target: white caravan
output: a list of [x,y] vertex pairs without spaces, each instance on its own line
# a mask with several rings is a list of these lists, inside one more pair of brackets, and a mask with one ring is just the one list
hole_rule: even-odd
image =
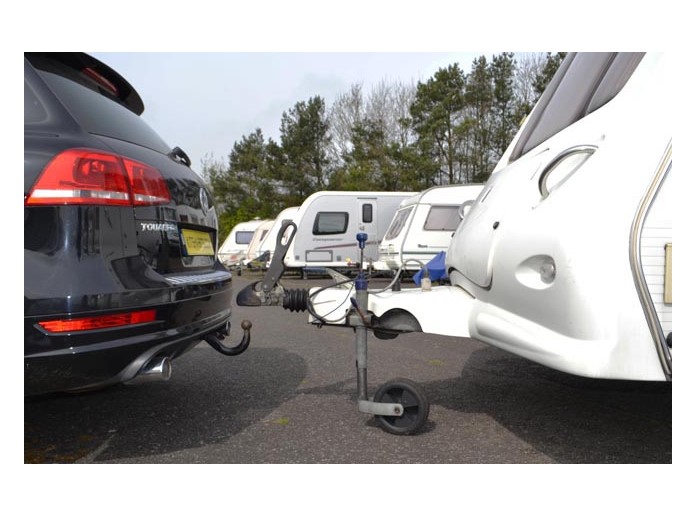
[[338,270],[358,267],[360,258],[360,250],[356,241],[356,233],[367,233],[367,240],[363,256],[366,264],[378,258],[378,245],[401,202],[414,195],[414,192],[326,191],[320,191],[309,196],[300,207],[294,218],[297,229],[284,260],[287,269],[320,268],[327,267]]
[[248,248],[242,260],[242,265],[246,266],[251,261],[255,259],[259,256],[259,247],[269,232],[274,223],[273,219],[262,220],[256,229],[248,246]]
[[231,268],[238,267],[245,256],[256,230],[264,221],[257,219],[240,223],[234,226],[225,240],[218,250],[218,258],[226,267]]
[[[445,261],[451,284],[430,289],[368,290],[367,320],[377,337],[413,331],[474,338],[555,369],[587,377],[653,381],[672,380],[672,212],[675,200],[671,174],[674,76],[663,54],[605,53],[570,53],[521,127],[477,199],[454,234]],[[312,289],[309,296],[310,321],[328,324],[352,324],[354,310],[345,289],[338,286],[328,289]]]
[[268,256],[266,262],[269,263],[272,259],[277,242],[277,235],[281,228],[283,221],[288,220],[293,220],[293,218],[299,209],[300,208],[296,206],[287,208],[281,211],[276,218],[271,228],[264,239],[261,243],[258,249],[258,255],[261,256],[268,251]]
[[472,204],[483,188],[483,184],[464,184],[432,187],[402,202],[379,246],[379,258],[374,264],[375,270],[397,270],[401,268],[412,271],[419,270],[439,253],[448,249],[451,239],[461,220],[461,215],[467,205]]

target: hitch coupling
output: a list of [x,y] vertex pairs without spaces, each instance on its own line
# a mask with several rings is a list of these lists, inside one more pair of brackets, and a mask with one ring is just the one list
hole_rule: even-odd
[[228,347],[222,342],[230,333],[230,324],[228,321],[225,326],[219,330],[205,336],[204,339],[207,343],[217,351],[227,356],[235,356],[241,354],[249,347],[250,341],[250,330],[252,326],[251,322],[247,320],[242,320],[241,325],[243,332],[242,339],[238,345],[233,347]]
[[263,290],[263,285],[261,280],[249,285],[239,292],[236,303],[240,306],[281,306],[287,310],[300,312],[306,310],[308,301],[309,291],[305,289],[286,289],[279,285],[275,285],[271,290]]
[[269,267],[262,280],[249,285],[237,294],[237,302],[238,306],[282,306],[286,309],[293,311],[303,311],[307,309],[308,291],[303,289],[286,289],[279,284],[280,279],[285,272],[284,259],[297,231],[297,225],[291,220],[284,220],[276,238],[276,247]]

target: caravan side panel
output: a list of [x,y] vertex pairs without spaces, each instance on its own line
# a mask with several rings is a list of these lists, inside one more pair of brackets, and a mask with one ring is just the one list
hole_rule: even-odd
[[[671,196],[668,178],[654,199],[650,193],[671,145],[671,81],[663,56],[614,53],[570,54],[532,115],[516,144],[520,150],[510,153],[508,165],[498,167],[453,237],[446,259],[452,283],[465,289],[477,299],[478,312],[470,314],[468,321],[471,336],[562,371],[590,377],[655,381],[671,379],[671,350],[661,344],[665,336],[653,331],[651,311],[654,305],[664,333],[671,328],[671,305],[664,297],[666,272],[665,245],[671,242]],[[648,197],[653,203],[644,220],[637,215]],[[650,294],[644,304],[640,285],[644,278]],[[643,225],[637,245],[633,236],[638,218]],[[642,271],[635,266],[634,255],[641,254]]]
[[383,235],[389,222],[402,200],[414,194],[410,192],[403,193],[393,192],[318,192],[307,198],[294,218],[298,228],[285,260],[286,267],[291,268],[318,267],[345,268],[354,268],[359,265],[360,253],[356,238],[357,233],[364,232],[368,234],[368,243],[362,254],[365,262],[377,260],[377,246]]

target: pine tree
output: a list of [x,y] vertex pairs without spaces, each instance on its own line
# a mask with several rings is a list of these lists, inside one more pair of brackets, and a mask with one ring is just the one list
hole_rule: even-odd
[[274,156],[275,175],[282,183],[285,204],[289,206],[299,204],[308,196],[315,192],[326,188],[329,180],[330,170],[329,148],[331,140],[328,121],[326,116],[324,99],[316,95],[307,101],[298,102],[289,112],[284,112],[281,119],[280,138],[280,147],[273,148]]
[[493,57],[491,65],[491,72],[493,83],[493,100],[492,111],[491,154],[493,166],[497,163],[513,139],[518,126],[516,122],[514,82],[515,70],[514,54],[505,52]]
[[440,68],[431,79],[424,83],[418,82],[415,99],[410,110],[413,127],[418,136],[420,146],[423,151],[426,145],[431,145],[433,158],[438,168],[438,176],[435,184],[453,183],[457,182],[459,164],[458,155],[458,149],[460,145],[460,135],[456,128],[461,122],[465,103],[464,98],[464,75],[457,63],[444,68]]
[[558,69],[563,60],[567,54],[567,52],[558,52],[554,54],[549,52],[546,56],[546,61],[543,68],[534,81],[534,88],[536,95],[536,99],[538,99],[544,91]]
[[484,182],[492,169],[491,159],[492,123],[492,110],[494,98],[493,84],[490,66],[485,56],[481,56],[473,61],[471,72],[466,76],[466,91],[464,96],[467,109],[467,122],[465,126],[470,142],[468,155],[466,160],[470,167],[469,173],[475,182]]

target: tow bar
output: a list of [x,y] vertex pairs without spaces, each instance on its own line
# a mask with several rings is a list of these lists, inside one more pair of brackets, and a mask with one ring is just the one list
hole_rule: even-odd
[[241,323],[243,334],[242,339],[239,344],[233,347],[229,347],[222,342],[230,333],[229,329],[230,325],[229,322],[221,329],[217,332],[206,335],[204,339],[209,345],[222,354],[228,356],[235,356],[241,354],[249,347],[250,341],[250,330],[252,326],[251,322],[247,320],[243,320]]
[[[374,415],[381,428],[390,433],[398,435],[406,435],[415,434],[423,428],[429,415],[429,401],[419,385],[412,381],[404,378],[395,378],[378,387],[371,401],[368,397],[367,363],[368,330],[373,329],[372,317],[368,312],[368,279],[363,268],[363,254],[367,237],[367,233],[358,233],[356,237],[360,250],[360,268],[356,280],[345,280],[354,282],[355,296],[350,299],[352,308],[345,318],[347,325],[353,327],[356,335],[356,359],[358,402],[358,410],[363,413]],[[304,289],[285,289],[278,283],[284,271],[283,259],[297,230],[296,224],[287,220],[279,231],[272,261],[266,274],[262,280],[248,286],[238,294],[237,304],[241,306],[281,306],[292,311],[303,311],[308,310],[315,315],[311,305],[311,293]],[[281,243],[283,236],[290,225],[292,229],[285,244]]]

